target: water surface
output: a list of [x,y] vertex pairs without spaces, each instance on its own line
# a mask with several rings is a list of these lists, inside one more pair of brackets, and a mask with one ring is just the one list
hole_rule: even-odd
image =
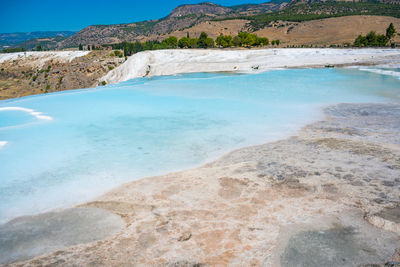
[[[354,69],[296,69],[272,71],[258,74],[193,74],[163,77],[137,79],[114,85],[84,90],[76,90],[4,101],[0,101],[0,180],[0,223],[21,215],[32,214],[85,201],[98,195],[121,183],[143,177],[196,166],[213,159],[235,148],[262,143],[295,134],[299,127],[322,117],[321,106],[342,102],[374,102],[397,101],[400,97],[400,80],[392,76]],[[34,110],[30,113],[22,110],[3,110],[8,107],[15,107]],[[41,116],[35,116],[34,112],[41,112]]]

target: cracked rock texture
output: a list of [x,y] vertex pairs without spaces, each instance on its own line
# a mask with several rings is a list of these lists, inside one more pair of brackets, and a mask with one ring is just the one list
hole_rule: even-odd
[[[93,51],[86,55],[72,58],[72,60],[59,59],[50,55],[36,58],[33,56],[22,56],[12,60],[6,60],[0,63],[0,100],[26,96],[67,90],[94,87],[99,85],[99,79],[110,71],[124,62],[124,58],[110,56],[111,51]],[[48,53],[46,52],[35,52],[38,53]]]
[[297,136],[276,142],[237,150],[213,162],[199,168],[140,180],[122,185],[99,198],[81,206],[101,208],[121,216],[126,225],[120,232],[104,240],[73,246],[23,262],[15,263],[15,266],[50,266],[54,264],[62,266],[381,266],[399,258],[395,251],[400,247],[399,230],[400,163],[400,104],[342,104],[326,108],[326,119],[303,128]]

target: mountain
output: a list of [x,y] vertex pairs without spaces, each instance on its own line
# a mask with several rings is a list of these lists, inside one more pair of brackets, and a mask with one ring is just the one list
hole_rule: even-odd
[[68,37],[72,36],[77,32],[69,31],[37,31],[35,32],[28,32],[6,33],[0,33],[0,50],[5,47],[14,46],[20,43],[28,40],[40,38],[57,37]]
[[176,8],[170,13],[169,17],[173,18],[177,17],[181,17],[194,14],[201,15],[211,15],[209,16],[226,14],[232,12],[232,9],[230,8],[219,5],[209,2],[202,2],[204,3],[196,4],[191,4],[181,5]]
[[326,3],[339,2],[358,3],[375,3],[394,4],[400,4],[400,0],[291,0],[289,4],[290,7],[290,5],[307,4]]
[[[298,22],[335,17],[361,15],[374,15],[396,17],[400,17],[400,0],[273,0],[260,4],[247,4],[232,6],[223,6],[208,2],[186,5],[181,5],[172,10],[168,16],[160,19],[133,23],[109,25],[95,25],[87,27],[72,36],[58,42],[57,49],[76,47],[80,44],[87,45],[118,43],[125,41],[130,42],[164,38],[170,34],[176,34],[179,38],[188,33],[197,33],[199,29],[208,33],[214,38],[222,33],[235,34],[239,31],[256,31],[266,27],[272,27],[272,22],[277,21]],[[212,25],[214,21],[220,23],[217,25]]]
[[68,38],[69,37],[61,36],[57,36],[53,37],[47,37],[31,39],[25,41],[12,46],[12,48],[23,48],[28,51],[33,49],[40,45],[43,50],[52,50],[56,49],[59,43],[64,40]]
[[185,29],[205,21],[253,15],[279,10],[286,6],[290,0],[273,0],[273,1],[261,4],[250,4],[227,7],[208,2],[198,3],[200,4],[181,5],[172,10],[170,14],[166,17],[156,20],[134,23],[110,25],[95,25],[87,27],[80,31],[72,37],[60,42],[59,48],[74,47],[80,44],[94,44],[115,43],[125,41],[133,41],[145,36],[169,34],[173,31]]

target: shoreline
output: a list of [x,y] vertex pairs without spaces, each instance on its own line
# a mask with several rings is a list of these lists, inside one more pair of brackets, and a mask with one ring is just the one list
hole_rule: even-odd
[[[32,66],[38,69],[47,64],[52,65],[51,69],[48,69],[50,76],[57,78],[52,79],[49,93],[69,91],[99,87],[104,80],[108,85],[136,78],[161,76],[194,73],[216,73],[220,72],[233,73],[257,73],[280,69],[311,68],[363,66],[371,66],[391,63],[400,64],[400,49],[384,48],[263,48],[261,49],[189,49],[157,50],[145,51],[134,54],[126,60],[118,58],[111,58],[103,52],[71,51],[28,52],[26,57],[21,53],[13,53],[0,55],[0,65],[14,75],[21,76],[21,72],[25,73],[18,83],[22,84],[31,90],[23,89],[13,81],[5,80],[4,95],[0,95],[0,101],[10,100],[33,95],[43,95],[46,87],[32,82],[32,78],[24,75],[32,72]],[[59,73],[64,73],[65,69],[73,66],[83,68],[84,72],[79,74],[78,80],[71,77],[67,79]],[[37,73],[41,83],[49,82]],[[92,77],[94,68],[99,74]],[[85,74],[87,69],[89,77]],[[104,62],[100,65],[99,60]]]
[[[397,159],[400,155],[400,145],[397,139],[399,128],[394,123],[399,120],[400,108],[399,104],[337,104],[324,108],[325,118],[302,127],[295,136],[264,144],[236,149],[215,160],[197,168],[175,172],[125,183],[92,201],[77,205],[76,207],[99,208],[120,216],[127,226],[118,234],[101,241],[73,247],[26,262],[29,265],[50,264],[58,259],[67,259],[66,264],[85,261],[88,265],[91,258],[100,257],[102,263],[110,266],[117,263],[108,256],[107,248],[120,249],[125,252],[113,252],[120,255],[119,264],[133,260],[138,264],[161,264],[164,260],[177,262],[176,253],[183,255],[187,262],[224,265],[234,258],[243,263],[250,259],[241,257],[238,251],[249,251],[252,260],[275,266],[277,253],[283,253],[285,246],[276,241],[280,226],[306,224],[305,229],[316,229],[315,221],[325,221],[328,230],[334,224],[351,224],[348,218],[355,218],[356,224],[351,226],[368,232],[377,231],[396,247],[400,247],[398,226],[400,222],[385,223],[386,219],[378,215],[380,211],[397,206],[394,195],[398,195],[400,182],[393,178],[400,173]],[[271,239],[269,256],[261,260],[259,248],[246,249],[245,245],[260,244],[261,239],[244,239],[236,235],[234,225],[240,222],[243,236],[252,236],[254,231],[264,237]],[[369,170],[385,172],[383,188],[387,189],[384,197],[378,192],[363,192],[375,187],[379,178],[373,178],[368,175]],[[362,218],[367,214],[370,222],[377,221],[376,225],[397,233],[395,240],[390,239],[384,231],[369,227]],[[272,217],[266,221],[256,214],[266,209]],[[139,259],[133,259],[128,252],[130,247],[138,250]],[[371,165],[371,159],[375,165],[354,171],[366,161]],[[168,252],[156,257],[151,257],[161,247]],[[215,247],[207,253],[209,247],[222,241],[227,244],[221,247]],[[84,260],[84,249],[90,251],[89,260]],[[348,157],[353,163],[341,162]],[[331,166],[330,160],[334,161],[339,166]],[[289,219],[284,224],[280,216]],[[194,252],[187,249],[195,246]],[[219,223],[214,226],[213,220]],[[390,256],[388,250],[385,257]],[[328,168],[324,173],[321,169]],[[387,164],[393,167],[387,169]]]
[[257,73],[277,69],[337,67],[364,65],[374,65],[396,63],[400,63],[400,49],[376,49],[370,48],[362,49],[306,48],[272,48],[270,49],[246,50],[179,49],[173,50],[163,50],[145,51],[137,53],[130,57],[123,64],[107,73],[106,75],[99,79],[99,83],[104,82],[111,84],[126,81],[134,78],[171,75],[187,73],[206,72]]
[[[216,210],[229,218],[234,215],[233,221],[227,229],[230,227],[238,227],[235,223],[241,222],[243,216],[254,216],[252,209],[253,204],[257,207],[263,202],[265,206],[271,200],[259,186],[262,185],[270,189],[267,191],[284,199],[279,201],[282,203],[275,207],[266,211],[272,214],[279,214],[279,205],[286,207],[286,201],[296,209],[305,208],[292,199],[299,198],[305,201],[306,205],[310,204],[312,208],[304,211],[307,215],[304,217],[299,213],[300,219],[290,218],[289,222],[297,226],[300,224],[306,224],[303,229],[306,231],[314,231],[314,225],[322,222],[328,225],[325,230],[329,231],[334,228],[336,224],[363,229],[367,231],[378,231],[374,228],[368,228],[365,223],[371,223],[379,228],[379,234],[384,236],[384,240],[393,243],[393,247],[400,247],[399,240],[395,240],[388,238],[385,231],[391,231],[397,233],[396,238],[399,234],[399,222],[395,222],[385,219],[383,215],[388,210],[393,209],[397,212],[398,202],[393,201],[394,197],[390,197],[388,203],[388,192],[381,192],[377,194],[375,199],[371,199],[370,196],[356,190],[358,195],[355,199],[350,196],[350,205],[344,201],[339,199],[348,193],[346,186],[355,187],[360,187],[365,183],[369,184],[373,180],[368,173],[366,180],[354,181],[354,178],[344,178],[347,174],[355,176],[351,173],[355,170],[343,170],[346,165],[342,162],[338,170],[329,171],[327,175],[331,177],[324,181],[320,184],[316,184],[307,178],[310,174],[313,178],[322,176],[308,171],[303,173],[301,168],[291,166],[291,164],[296,165],[297,157],[303,158],[303,155],[298,155],[291,159],[289,164],[282,164],[281,170],[275,168],[276,160],[270,161],[275,164],[267,165],[272,171],[272,176],[268,176],[262,171],[255,176],[251,169],[258,171],[259,167],[255,163],[248,163],[247,158],[252,158],[253,154],[268,153],[262,147],[270,147],[274,150],[277,149],[275,145],[298,139],[309,142],[307,134],[313,137],[318,136],[320,129],[313,126],[331,122],[337,118],[337,114],[329,115],[329,112],[340,106],[352,106],[367,110],[369,105],[375,107],[383,106],[383,109],[392,106],[396,106],[396,104],[352,104],[340,103],[322,108],[322,112],[323,118],[309,123],[297,130],[294,134],[287,137],[282,137],[275,141],[263,142],[254,145],[237,148],[210,161],[197,167],[182,170],[178,170],[157,176],[146,177],[133,181],[124,183],[109,190],[104,194],[89,201],[75,205],[70,209],[74,210],[79,208],[101,210],[109,213],[104,216],[110,216],[109,214],[120,217],[125,224],[121,231],[114,236],[109,236],[98,241],[86,243],[85,242],[73,247],[68,246],[59,248],[62,252],[58,255],[59,251],[55,252],[48,256],[39,256],[39,264],[36,258],[25,263],[28,265],[34,265],[51,264],[58,260],[63,260],[67,259],[66,264],[74,261],[74,257],[89,264],[91,263],[82,258],[85,253],[81,251],[85,246],[95,255],[101,258],[104,264],[109,265],[113,265],[112,255],[104,256],[101,255],[107,251],[107,246],[100,245],[108,243],[110,246],[119,245],[127,234],[130,241],[130,245],[121,245],[125,252],[121,254],[122,258],[119,264],[123,264],[133,260],[129,255],[127,249],[132,248],[137,249],[139,254],[144,253],[144,258],[140,256],[136,264],[159,264],[163,266],[162,263],[166,261],[171,263],[182,262],[176,258],[176,251],[181,251],[186,255],[184,261],[198,263],[208,265],[227,265],[227,260],[233,257],[241,263],[248,262],[249,258],[241,258],[237,253],[242,250],[246,252],[246,247],[242,245],[241,249],[237,249],[238,244],[235,243],[240,238],[236,234],[225,229],[224,234],[220,233],[216,233],[212,231],[215,226],[207,225],[215,222],[208,216],[217,216],[214,211],[215,205],[209,201],[215,201],[215,197],[207,199],[212,191],[219,199],[218,205],[225,207]],[[399,164],[396,162],[400,149],[397,143],[394,144],[390,143],[396,141],[391,139],[388,146],[386,137],[379,136],[378,141],[372,140],[363,141],[358,145],[340,141],[338,143],[339,149],[347,149],[354,146],[355,151],[360,150],[370,156],[363,159],[369,161],[376,156],[375,151],[381,157],[379,150],[383,150],[390,155],[395,155],[393,160],[389,158],[385,158],[383,162],[390,162],[394,161],[392,170],[396,172],[400,167],[395,167]],[[341,126],[334,123],[332,127],[324,130],[324,135],[320,139],[328,139],[324,141],[311,141],[312,146],[300,151],[300,154],[307,153],[308,149],[313,149],[316,147],[325,146],[329,148],[336,147],[337,137],[326,137],[325,135],[345,135],[345,140],[349,139],[352,140],[355,136],[361,139],[365,137],[359,133],[363,130],[356,129],[351,125],[346,128],[338,128],[344,132],[335,133],[335,127]],[[277,259],[277,255],[287,249],[293,235],[282,237],[282,233],[274,227],[274,235],[268,236],[276,243],[270,244],[269,256],[261,260],[259,256],[261,252],[258,247],[255,252],[253,251],[247,253],[256,253],[251,255],[256,255],[258,262],[268,262],[267,266],[273,266],[277,265],[280,259]],[[192,205],[186,206],[185,214],[181,214],[176,210],[174,205],[170,204],[158,211],[157,207],[165,201],[173,203],[177,202],[178,206],[186,203],[181,203],[180,198],[186,199],[192,197],[184,192],[186,187],[190,189],[191,185],[190,182],[194,182],[196,186],[203,183],[204,188],[198,188],[192,192],[194,197],[202,198],[206,206],[212,206],[204,211],[195,210],[197,213],[192,214],[197,218],[190,218],[191,208],[196,208]],[[158,246],[154,239],[167,237],[163,236],[158,236],[160,227],[168,232],[168,240],[163,239],[162,249],[168,250],[168,242],[178,242],[180,246],[171,248],[165,257],[158,257],[154,262],[150,256],[156,251],[152,250],[149,255],[148,247],[137,246],[143,242],[151,244],[150,248],[155,249],[154,246]],[[194,226],[200,223],[209,233],[205,236],[201,237],[203,241],[196,240],[190,244],[202,252],[199,257],[187,251],[188,245],[184,242],[194,239],[203,233],[190,230],[193,226],[188,227],[184,222],[188,217]],[[211,239],[213,235],[222,235],[222,240],[229,240],[237,245],[229,244],[235,248],[236,254],[229,249],[225,249],[225,245],[220,248],[214,248],[215,251],[221,249],[221,253],[211,253],[212,250],[204,253],[205,248],[202,246],[199,247],[199,243],[210,245],[211,243],[219,241]],[[137,215],[145,221],[151,217],[150,223],[152,226],[151,230],[145,226],[135,225],[141,229],[138,233],[142,233],[142,226],[146,230],[146,235],[139,234],[129,227],[133,224],[137,224],[136,219]],[[251,225],[245,229],[246,235],[261,231],[266,228],[265,221],[261,222],[257,221],[263,226]],[[242,154],[247,151],[252,151],[252,153],[243,155],[234,163],[235,167],[228,164],[225,167],[217,166],[231,157],[235,158],[238,154]],[[292,151],[296,152],[296,144],[292,144],[277,153],[278,161],[283,159],[279,153],[283,153],[284,157],[289,157],[288,155]],[[394,192],[398,194],[399,181],[394,179],[386,181],[387,187],[394,188]],[[27,218],[29,226],[30,219],[50,213],[56,213],[65,211],[64,208],[31,216],[22,216]],[[169,216],[173,217],[178,216],[178,228],[170,225]],[[332,158],[341,161],[341,157],[348,157],[351,152],[343,152],[341,156],[336,155]],[[378,122],[373,119],[373,124],[380,123],[382,127],[386,127],[386,121],[384,117],[382,122]],[[22,217],[17,217],[5,224],[12,224],[19,221]],[[280,236],[286,241],[281,244],[275,240],[276,236]],[[390,258],[389,251],[380,251],[381,255],[385,254],[387,259]],[[346,181],[331,183],[331,179],[345,179]],[[233,214],[228,213],[232,210],[230,206],[241,205],[238,209],[233,208]],[[369,110],[364,116],[362,111],[359,115],[361,119],[365,116],[369,117]],[[244,168],[244,171],[236,171],[231,168],[237,168],[236,164],[240,168]],[[252,194],[253,187],[258,188],[257,195]],[[355,218],[356,224],[351,224],[348,218]],[[142,199],[131,196],[131,193],[141,195]],[[171,207],[178,214],[168,214]],[[154,191],[151,196],[146,195],[146,190]],[[219,223],[225,223],[225,219],[218,218]],[[370,141],[380,147],[369,146]],[[272,181],[258,181],[266,177]],[[137,184],[144,189],[136,191]],[[15,99],[4,100],[4,103],[11,102]],[[207,182],[212,182],[214,186],[210,188]],[[398,136],[399,129],[389,129],[389,131],[395,130]],[[214,178],[209,179],[202,176],[209,175]],[[389,210],[389,218],[393,218],[393,214]],[[189,183],[184,177],[189,174]],[[335,202],[335,205],[329,207],[331,201]],[[281,221],[278,226],[286,227]],[[152,199],[148,205],[146,198]],[[215,188],[220,188],[219,192],[215,192]],[[205,196],[195,195],[199,192]],[[183,232],[179,229],[190,229]],[[224,255],[220,255],[227,252],[230,256]],[[156,183],[155,187],[151,184],[153,181]],[[316,194],[317,196],[315,202],[319,202],[313,204]],[[249,211],[241,211],[242,207]],[[268,227],[272,227],[271,223],[267,223]],[[243,194],[249,194],[252,196],[247,197]],[[301,68],[310,68],[315,66],[302,67]],[[336,112],[339,114],[343,111],[337,110]],[[319,156],[314,161],[319,162]],[[165,177],[168,181],[166,182],[162,181]],[[275,218],[276,222],[279,222],[279,218]],[[240,264],[233,264],[233,266],[240,266]],[[318,206],[327,207],[327,210]],[[153,224],[153,220],[156,220],[156,224]],[[157,231],[156,235],[151,231]],[[206,256],[210,253],[214,256]],[[203,190],[208,187],[209,191]],[[316,155],[311,154],[311,158]],[[284,216],[288,216],[285,211]],[[236,235],[234,239],[231,235]],[[281,250],[276,248],[281,246]],[[87,257],[93,259],[91,255]],[[372,188],[377,185],[371,185]],[[238,203],[242,201],[247,203]],[[257,217],[256,221],[261,218]],[[372,114],[376,111],[372,110]],[[176,187],[180,187],[179,191]],[[198,201],[196,199],[190,201]],[[239,230],[243,227],[239,226]],[[296,178],[298,174],[300,177]],[[343,183],[345,186],[343,190]],[[259,207],[262,209],[266,207]],[[90,211],[89,218],[92,211]],[[98,249],[99,246],[103,248]]]
[[[295,136],[306,126],[317,122],[325,118],[324,109],[332,104],[326,105],[321,104],[314,107],[316,114],[313,118],[296,125],[295,129],[290,130],[290,132],[281,132],[278,136],[267,138],[263,138],[249,144],[242,144],[217,153],[209,156],[209,157],[194,165],[186,167],[173,169],[168,171],[162,171],[157,174],[147,176],[143,176],[109,187],[101,193],[87,200],[81,201],[71,204],[71,203],[46,209],[40,212],[20,215],[4,220],[0,220],[0,227],[16,220],[27,217],[33,217],[48,213],[57,212],[76,207],[79,207],[106,194],[110,191],[136,181],[182,172],[189,170],[201,168],[207,165],[217,161],[221,158],[234,152],[247,148],[255,147],[282,140]],[[51,121],[53,118],[47,115],[41,115],[44,113],[27,108],[15,107],[0,107],[0,112],[3,110],[7,111],[9,110],[13,111],[14,110],[27,112],[38,119]],[[64,93],[73,93],[77,90],[87,90],[85,89],[76,89],[65,92],[55,92],[51,94]],[[8,144],[8,141],[0,141],[0,149]],[[23,96],[23,98],[40,97],[40,95]],[[11,102],[15,99],[9,99],[2,101],[6,102]]]

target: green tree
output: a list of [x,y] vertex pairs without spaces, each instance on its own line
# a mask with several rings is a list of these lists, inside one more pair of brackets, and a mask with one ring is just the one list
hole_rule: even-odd
[[178,45],[178,41],[177,37],[173,36],[171,36],[169,37],[163,41],[163,43],[166,47],[167,48],[177,48]]
[[240,37],[239,36],[235,36],[233,39],[233,43],[235,47],[239,47],[242,46],[242,41]]
[[376,40],[377,46],[386,46],[388,41],[388,39],[385,35],[381,34],[382,35],[377,35],[377,39]]
[[88,51],[90,51],[90,45],[88,45],[87,48]]
[[79,44],[79,50],[83,50],[83,48],[82,44]]
[[123,52],[123,56],[126,57],[128,56],[128,47],[126,46],[124,46]]
[[280,40],[275,40],[275,44],[278,45],[280,44]]
[[241,41],[241,46],[247,47],[251,46],[255,46],[260,45],[259,41],[259,37],[255,34],[251,34],[247,32],[240,32],[238,35]]
[[208,35],[204,32],[202,32],[197,42],[197,46],[200,48],[206,48],[213,47],[214,43],[214,41],[213,39],[208,37]]
[[269,44],[269,39],[265,37],[257,37],[256,44],[260,46],[264,46]]
[[233,40],[232,36],[228,35],[227,36],[221,35],[217,37],[215,42],[217,46],[226,48],[228,47],[232,47],[233,45]]
[[396,31],[394,27],[393,23],[390,23],[390,24],[386,30],[386,35],[387,39],[391,40],[395,35]]
[[198,39],[196,38],[190,38],[189,40],[190,48],[196,48],[197,47]]
[[368,45],[368,44],[367,40],[365,36],[359,35],[355,40],[353,45],[357,47],[363,47]]
[[183,37],[179,40],[178,45],[181,48],[189,48],[191,46],[190,43],[190,39],[187,37]]
[[95,50],[96,49],[95,45],[92,45],[92,50]]
[[212,38],[208,37],[209,38],[206,38],[204,42],[206,46],[206,48],[209,48],[214,47],[214,40]]
[[366,35],[367,43],[370,46],[376,46],[377,44],[377,36],[375,31],[371,31]]
[[38,51],[42,51],[42,49],[41,45],[37,45],[35,50]]
[[388,38],[384,35],[383,34],[377,35],[376,32],[372,31],[371,31],[365,36],[359,35],[355,40],[353,45],[357,47],[376,46],[386,46],[388,41]]
[[115,56],[122,58],[124,56],[122,52],[118,50],[115,50],[114,52]]

